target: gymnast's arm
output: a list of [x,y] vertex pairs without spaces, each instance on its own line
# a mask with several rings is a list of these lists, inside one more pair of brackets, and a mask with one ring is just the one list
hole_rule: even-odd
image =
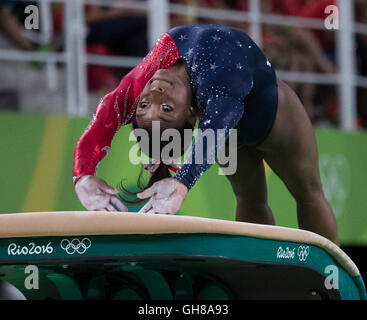
[[[243,101],[230,97],[228,98],[210,98],[204,114],[199,121],[198,132],[197,136],[192,146],[191,151],[187,156],[182,166],[173,177],[186,186],[189,191],[196,182],[214,163],[217,159],[230,135],[232,129],[234,129],[243,115],[244,109]],[[210,137],[210,130],[214,134],[215,142],[211,143],[203,136]],[[209,131],[209,136],[205,133]],[[198,151],[201,154],[197,155]]]
[[132,110],[121,110],[118,102],[122,100],[124,95],[128,94],[127,89],[130,84],[130,80],[126,76],[116,89],[103,97],[97,107],[92,119],[77,143],[74,151],[73,178],[76,192],[81,202],[86,209],[91,210],[101,210],[116,211],[116,209],[123,211],[127,211],[127,209],[120,200],[114,196],[120,191],[111,187],[103,180],[95,176],[97,167],[99,163],[107,154],[110,148],[112,140],[114,136],[121,126],[121,124],[127,122],[126,116],[130,114]]

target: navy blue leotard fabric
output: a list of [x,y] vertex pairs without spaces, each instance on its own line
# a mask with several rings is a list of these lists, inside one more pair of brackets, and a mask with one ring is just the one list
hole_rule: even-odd
[[[278,98],[277,85],[275,73],[270,63],[250,37],[241,30],[229,27],[213,25],[193,25],[177,27],[167,31],[177,45],[180,57],[183,61],[190,80],[194,101],[199,108],[203,111],[203,115],[200,119],[198,128],[202,131],[209,129],[226,129],[225,140],[229,137],[229,129],[237,129],[239,145],[255,146],[261,143],[268,135],[273,125],[276,114]],[[223,148],[224,144],[218,141],[213,145],[206,145],[206,140],[196,138],[202,145],[200,149],[203,153],[203,163],[195,163],[196,142],[194,142],[189,158],[191,163],[186,160],[174,177],[190,189],[198,179],[212,164],[208,160]]]

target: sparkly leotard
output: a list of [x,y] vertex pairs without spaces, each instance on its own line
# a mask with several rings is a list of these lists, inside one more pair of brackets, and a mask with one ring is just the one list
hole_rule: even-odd
[[[237,128],[239,145],[255,146],[261,143],[267,136],[272,128],[276,113],[278,96],[275,72],[270,63],[252,40],[243,32],[235,28],[213,25],[194,25],[173,28],[163,35],[142,62],[123,78],[118,88],[103,98],[98,106],[91,122],[78,142],[74,154],[74,183],[84,174],[95,174],[97,165],[107,153],[114,135],[122,125],[130,123],[134,115],[140,94],[148,81],[158,69],[169,69],[178,59],[182,59],[189,77],[194,101],[203,112],[198,128],[202,131],[209,129],[225,129],[225,141],[228,137],[229,129]],[[195,163],[195,141],[192,147],[189,162],[185,161],[174,177],[190,189],[198,179],[211,165],[207,160],[209,156],[222,148],[218,141],[213,145],[206,145],[206,139],[197,139],[205,145],[199,149],[204,151],[201,164]]]

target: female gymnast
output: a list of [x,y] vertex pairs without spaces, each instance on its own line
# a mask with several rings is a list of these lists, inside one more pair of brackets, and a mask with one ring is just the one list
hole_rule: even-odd
[[[120,190],[111,187],[103,180],[95,176],[97,165],[108,152],[112,139],[121,126],[131,123],[137,128],[151,130],[153,121],[159,121],[161,128],[193,128],[197,120],[199,129],[226,129],[225,138],[228,142],[229,129],[237,129],[238,142],[237,157],[237,171],[232,175],[227,175],[237,200],[236,220],[262,224],[274,224],[274,218],[267,202],[267,191],[263,159],[282,180],[297,203],[297,215],[299,227],[319,234],[338,244],[336,219],[323,191],[319,172],[317,146],[312,125],[298,97],[286,84],[277,79],[271,64],[249,36],[238,29],[215,25],[177,26],[164,34],[139,65],[124,77],[117,88],[102,98],[90,123],[76,145],[74,156],[73,177],[76,192],[82,204],[89,210],[128,211],[116,195]],[[185,162],[173,175],[160,180],[156,178],[153,184],[138,194],[139,199],[151,198],[139,212],[174,214],[179,210],[188,192],[199,178],[211,165],[207,160],[210,152],[225,147],[218,142],[204,150],[203,163]],[[195,152],[196,139],[191,147],[192,160]],[[159,168],[166,166],[162,162]]]

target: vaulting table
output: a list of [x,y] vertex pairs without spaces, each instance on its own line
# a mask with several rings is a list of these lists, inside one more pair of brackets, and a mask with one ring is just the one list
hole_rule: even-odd
[[366,299],[366,289],[358,268],[342,250],[330,241],[312,232],[289,228],[194,217],[130,213],[90,212],[45,212],[0,214],[0,299],[159,299],[163,300],[178,299],[226,299],[230,300],[241,299]]

